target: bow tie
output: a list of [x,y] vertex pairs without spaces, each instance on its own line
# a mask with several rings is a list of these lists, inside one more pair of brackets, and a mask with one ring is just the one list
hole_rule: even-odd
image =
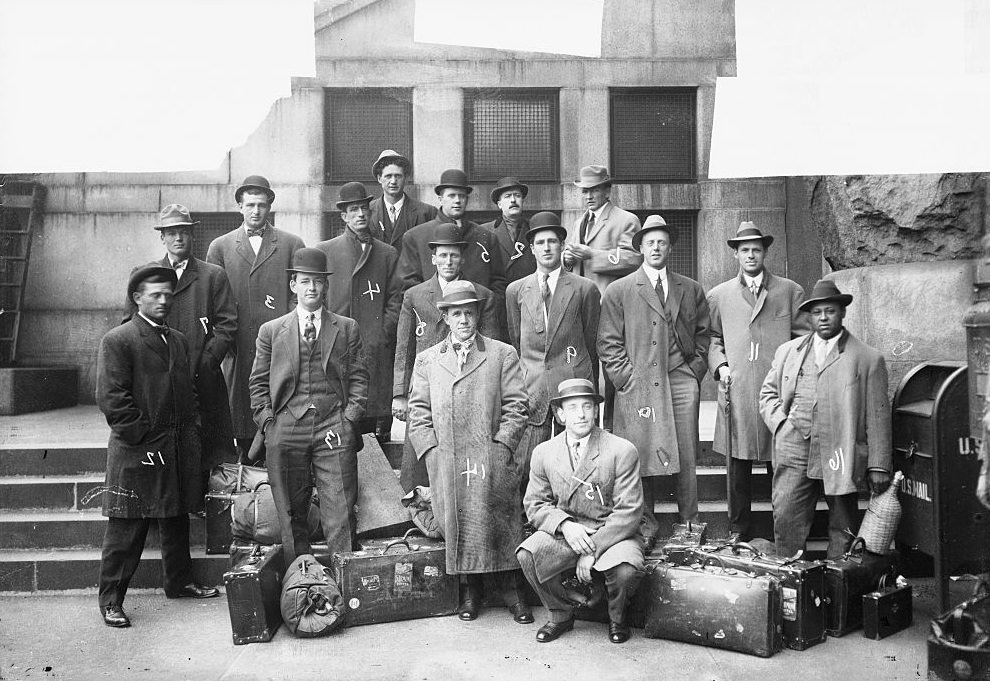
[[258,236],[263,238],[267,225],[262,225],[261,227],[254,229],[247,227],[246,230],[249,237]]
[[173,269],[176,270],[185,269],[188,263],[188,259],[176,262],[172,264]]
[[473,345],[473,341],[462,342],[456,342],[452,343],[452,347],[454,351],[469,350]]
[[170,332],[170,328],[166,325],[158,325],[153,323],[149,323],[152,329],[160,335],[164,337],[168,336]]

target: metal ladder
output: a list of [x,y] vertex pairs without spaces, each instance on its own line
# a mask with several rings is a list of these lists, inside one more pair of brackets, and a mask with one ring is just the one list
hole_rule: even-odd
[[17,358],[17,340],[23,313],[24,297],[33,231],[41,227],[46,189],[38,182],[7,180],[0,187],[0,366],[14,366]]

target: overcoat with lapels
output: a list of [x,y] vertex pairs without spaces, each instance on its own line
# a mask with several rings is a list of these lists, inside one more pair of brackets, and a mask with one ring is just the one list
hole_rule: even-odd
[[572,467],[565,432],[537,446],[533,453],[529,481],[524,500],[527,517],[537,531],[519,545],[533,554],[537,575],[541,583],[567,569],[574,567],[579,557],[558,531],[564,520],[572,520],[593,531],[591,536],[596,548],[594,569],[603,571],[625,562],[640,570],[644,563],[642,543],[638,534],[643,505],[638,453],[633,443],[595,427],[590,434],[586,450],[580,454],[576,470]]
[[511,346],[477,334],[463,369],[458,369],[458,358],[448,339],[418,355],[415,363],[409,409],[409,438],[418,456],[426,461],[431,484],[433,508],[446,542],[446,565],[448,574],[508,571],[520,567],[514,553],[522,537],[521,505],[517,471],[512,457],[526,425],[526,398],[517,354]]

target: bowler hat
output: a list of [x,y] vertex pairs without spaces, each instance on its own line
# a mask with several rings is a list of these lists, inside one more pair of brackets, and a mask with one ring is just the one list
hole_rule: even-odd
[[454,306],[476,303],[481,300],[478,295],[474,284],[467,280],[455,280],[448,284],[441,300],[436,303],[437,308],[441,310]]
[[198,221],[192,221],[190,214],[187,208],[180,204],[169,204],[162,209],[159,218],[159,224],[155,225],[153,229],[160,230],[179,227],[190,227],[201,223]]
[[667,232],[669,239],[671,245],[675,244],[678,238],[677,230],[672,226],[667,224],[661,215],[651,215],[646,218],[640,230],[635,233],[632,237],[632,245],[638,251],[646,232],[657,229]]
[[799,305],[799,310],[803,311],[807,311],[817,303],[830,301],[834,301],[846,307],[852,302],[853,296],[849,294],[842,294],[839,290],[834,282],[830,280],[822,279],[815,284],[809,298]]
[[603,402],[604,398],[599,394],[590,380],[579,378],[571,378],[558,383],[556,395],[551,398],[550,402],[558,406],[563,400],[574,397],[590,397],[597,403]]
[[467,246],[467,242],[462,240],[459,229],[455,223],[441,223],[434,228],[433,239],[428,244],[429,248],[433,249],[439,246],[458,246],[463,249]]
[[250,189],[259,190],[267,194],[270,202],[274,202],[275,198],[275,194],[267,178],[259,175],[252,175],[247,177],[235,191],[235,202],[241,203],[241,196],[245,191]]
[[770,235],[763,235],[753,222],[749,221],[743,221],[738,228],[735,237],[727,240],[727,244],[734,249],[744,242],[758,240],[762,241],[764,246],[768,248],[774,242],[774,237]]
[[456,188],[463,189],[469,195],[474,189],[468,185],[468,180],[466,175],[462,170],[456,169],[447,169],[441,174],[440,181],[435,187],[435,193],[440,196],[446,188]]
[[378,158],[373,165],[372,169],[374,178],[378,178],[381,174],[382,170],[386,165],[395,164],[403,167],[406,173],[411,172],[411,163],[409,159],[393,149],[386,149],[381,152]]
[[328,275],[333,272],[328,271],[327,256],[321,249],[307,247],[299,249],[293,254],[291,267],[285,271],[292,273],[302,273],[324,275]]
[[510,189],[516,188],[520,190],[524,199],[528,194],[529,187],[513,176],[501,178],[492,190],[491,195],[492,201],[497,204],[500,198],[502,193]]
[[606,167],[598,165],[590,165],[581,168],[579,179],[572,182],[576,187],[583,188],[591,188],[606,184],[611,184],[612,180]]
[[336,207],[341,210],[345,210],[347,205],[359,203],[369,204],[373,197],[369,195],[365,186],[360,182],[350,182],[343,185],[339,191],[339,199],[336,203]]
[[129,302],[132,298],[132,294],[137,291],[141,283],[146,280],[156,276],[160,276],[164,277],[170,281],[174,290],[178,280],[175,270],[173,268],[164,266],[159,262],[153,262],[136,268],[132,271],[128,281],[127,296]]
[[532,216],[529,222],[529,228],[526,233],[527,240],[531,243],[537,232],[542,231],[553,231],[563,243],[567,236],[567,232],[566,228],[562,227],[559,217],[554,213],[549,211],[542,211]]

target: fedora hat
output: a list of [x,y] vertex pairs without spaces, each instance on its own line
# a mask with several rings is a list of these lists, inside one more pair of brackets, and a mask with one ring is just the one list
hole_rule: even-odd
[[646,232],[658,229],[667,232],[671,245],[675,244],[678,238],[677,230],[672,226],[667,224],[661,215],[649,215],[643,223],[642,228],[632,236],[632,245],[638,251]]
[[259,190],[267,194],[270,202],[274,202],[275,198],[275,194],[267,178],[259,175],[252,175],[245,178],[241,185],[235,191],[234,196],[237,203],[241,203],[241,196],[246,190],[251,189]]
[[542,211],[532,216],[529,223],[530,226],[526,233],[526,240],[531,243],[537,232],[548,230],[555,232],[562,242],[567,238],[567,229],[561,226],[560,218],[554,213],[549,211]]
[[436,303],[437,309],[444,310],[450,307],[468,304],[477,303],[481,300],[473,283],[467,280],[462,280],[458,279],[449,283],[441,300]]
[[502,193],[510,189],[516,188],[520,190],[524,199],[528,196],[529,187],[514,177],[509,176],[501,178],[491,192],[492,201],[497,204],[500,198]]
[[131,273],[128,281],[127,296],[129,302],[132,298],[132,294],[137,291],[141,283],[146,280],[156,276],[160,276],[164,277],[170,281],[174,290],[178,282],[178,278],[174,269],[170,267],[162,266],[160,262],[153,262],[142,266],[136,267]]
[[817,303],[830,301],[834,301],[846,307],[852,302],[853,296],[849,294],[842,294],[839,290],[834,282],[830,280],[822,279],[816,283],[808,299],[799,305],[799,310],[803,311],[807,311]]
[[558,384],[556,393],[550,400],[552,404],[557,405],[564,400],[573,397],[590,397],[597,403],[603,402],[604,398],[599,394],[590,380],[579,378],[572,378],[563,381]]
[[360,182],[349,182],[340,187],[339,194],[339,199],[335,204],[338,209],[345,210],[347,205],[361,203],[369,204],[373,197],[369,195],[365,186]]
[[468,185],[468,180],[466,175],[462,170],[456,169],[447,169],[441,174],[440,181],[435,187],[435,192],[438,196],[442,194],[444,189],[449,188],[459,188],[465,190],[469,195],[474,189]]
[[608,170],[605,166],[595,165],[590,165],[581,168],[579,179],[572,182],[576,187],[583,188],[591,188],[606,184],[611,184],[612,179],[609,175]]
[[320,249],[308,247],[299,249],[293,254],[291,267],[285,271],[292,273],[301,273],[325,275],[333,274],[328,270],[327,255]]
[[392,149],[386,149],[381,152],[378,158],[372,166],[373,176],[377,179],[386,165],[393,164],[403,167],[406,173],[411,173],[411,162],[407,157]]
[[192,221],[190,214],[187,208],[180,204],[169,204],[162,209],[159,216],[159,223],[153,228],[160,231],[169,228],[184,227],[190,227],[201,223],[198,221]]
[[742,242],[758,240],[763,241],[764,247],[768,247],[774,242],[774,237],[770,235],[763,235],[753,222],[749,221],[745,221],[740,224],[735,237],[727,240],[727,244],[735,250]]
[[433,249],[439,246],[458,246],[463,249],[467,246],[467,242],[461,239],[459,229],[455,223],[441,223],[434,228],[433,239],[428,244],[429,248]]

